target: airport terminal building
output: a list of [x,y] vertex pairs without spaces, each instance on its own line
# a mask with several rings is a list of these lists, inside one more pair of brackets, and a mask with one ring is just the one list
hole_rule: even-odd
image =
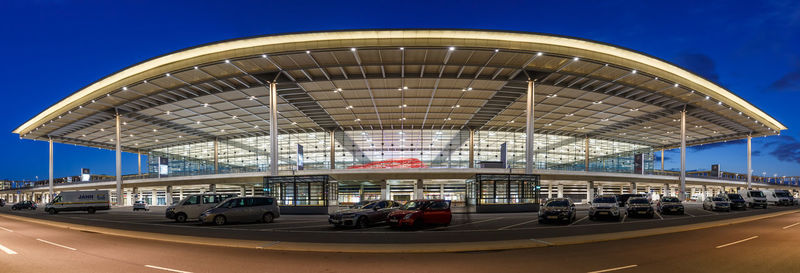
[[[181,50],[138,63],[99,80],[61,100],[14,130],[21,137],[50,143],[50,180],[0,192],[0,197],[45,200],[54,192],[81,189],[111,189],[115,204],[126,205],[136,198],[163,205],[190,193],[220,191],[275,196],[287,212],[320,213],[338,205],[382,198],[401,200],[438,197],[481,211],[533,210],[544,197],[565,196],[580,201],[602,193],[654,193],[689,197],[748,187],[799,189],[797,178],[775,180],[752,176],[750,138],[777,135],[787,127],[730,91],[691,72],[646,54],[599,42],[545,34],[473,30],[356,30],[281,34],[222,41]],[[53,142],[116,150],[116,178],[87,181],[55,179],[52,174]],[[735,174],[716,169],[702,176],[685,173],[686,146],[747,139],[740,161],[747,161],[751,173]],[[147,155],[147,162],[139,161],[139,174],[121,174],[121,152]],[[664,171],[663,150],[681,148],[681,172]]]

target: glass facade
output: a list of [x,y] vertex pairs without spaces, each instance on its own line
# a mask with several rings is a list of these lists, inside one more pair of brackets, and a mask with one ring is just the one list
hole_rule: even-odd
[[[457,130],[415,129],[411,130],[370,130],[336,131],[334,137],[335,169],[436,168],[469,168],[469,130]],[[175,176],[221,173],[268,172],[270,163],[270,147],[269,136],[220,139],[217,142],[218,171],[214,166],[215,142],[211,141],[175,145],[151,150],[148,155],[148,166],[151,177],[162,171],[162,175]],[[642,168],[644,173],[653,173],[655,155],[653,147],[619,141],[589,138],[588,169],[586,165],[586,138],[548,134],[535,134],[534,139],[534,164],[536,169],[576,171],[586,171],[633,173],[636,168],[635,159],[639,153],[643,156]],[[283,134],[278,136],[279,150],[279,170],[298,170],[298,158],[302,156],[303,170],[321,170],[330,168],[331,134],[327,132]],[[474,167],[483,167],[502,168],[503,146],[505,144],[505,168],[525,169],[525,133],[515,132],[479,130],[474,132]],[[297,152],[302,146],[302,154]]]

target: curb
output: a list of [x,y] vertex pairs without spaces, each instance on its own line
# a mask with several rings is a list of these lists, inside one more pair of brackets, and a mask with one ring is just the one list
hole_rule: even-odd
[[1,213],[0,217],[66,229],[139,239],[143,239],[174,243],[279,251],[342,253],[444,253],[507,250],[579,244],[610,241],[682,232],[731,225],[797,213],[800,209],[794,209],[786,211],[695,224],[619,232],[570,236],[511,240],[447,243],[384,244],[356,244],[262,241],[189,236],[125,230],[91,226],[38,219]]

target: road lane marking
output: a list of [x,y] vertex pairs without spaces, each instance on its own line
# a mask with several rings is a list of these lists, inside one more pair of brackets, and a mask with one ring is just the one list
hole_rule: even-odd
[[665,220],[664,219],[660,213],[656,212],[655,213],[661,220]]
[[588,214],[587,216],[584,217],[569,224],[569,226],[571,226],[577,224],[577,223],[589,218]]
[[518,224],[514,224],[512,225],[499,228],[496,230],[501,230],[508,229],[513,227],[517,227],[525,224],[530,223],[534,221],[539,221],[539,219],[537,218],[532,220],[523,222]]
[[498,217],[496,218],[492,218],[479,221],[472,222],[468,222],[460,224],[455,225],[445,226],[432,229],[434,230],[438,230],[456,227],[467,225],[481,223],[496,220],[502,219],[505,217]]
[[11,255],[15,255],[18,253],[2,245],[0,245],[0,250],[1,250],[7,254]]
[[78,250],[77,249],[70,247],[62,245],[48,241],[41,239],[37,238],[36,240],[41,242],[56,246],[71,250],[76,251],[74,250]]
[[726,247],[732,245],[747,241],[758,238],[760,236],[753,236],[751,237],[737,241],[731,243],[725,244],[718,246],[716,246],[717,249]]
[[0,229],[4,230],[8,232],[13,232],[13,230],[3,227],[0,227]]
[[696,217],[696,216],[689,213],[687,212],[685,212],[683,213],[692,217]]
[[787,229],[798,225],[799,224],[800,224],[800,222],[799,222],[797,223],[795,223],[784,227],[781,229]]
[[162,267],[150,265],[146,265],[144,266],[150,268],[155,269],[167,271],[181,273],[191,273],[193,272],[179,270]]
[[620,270],[637,267],[639,265],[626,265],[628,266],[624,266],[612,268],[587,272],[590,273],[598,273],[614,271]]
[[625,221],[627,217],[627,213],[625,213],[625,214],[622,218],[620,222],[620,223],[624,223],[624,221]]

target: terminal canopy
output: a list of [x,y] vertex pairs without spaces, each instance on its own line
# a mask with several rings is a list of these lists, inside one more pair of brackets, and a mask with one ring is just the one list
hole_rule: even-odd
[[25,138],[107,148],[115,146],[115,114],[122,116],[122,148],[127,151],[146,150],[170,144],[269,134],[269,83],[277,82],[278,126],[281,133],[316,132],[338,130],[436,129],[472,129],[506,131],[524,131],[527,82],[534,81],[535,130],[542,133],[616,140],[663,148],[677,147],[680,142],[680,111],[687,110],[688,145],[696,145],[778,133],[786,128],[770,116],[727,90],[692,73],[656,58],[612,45],[566,37],[526,33],[462,30],[361,30],[355,31],[321,32],[254,37],[203,45],[151,59],[114,73],[76,92],[17,128],[14,132]]

